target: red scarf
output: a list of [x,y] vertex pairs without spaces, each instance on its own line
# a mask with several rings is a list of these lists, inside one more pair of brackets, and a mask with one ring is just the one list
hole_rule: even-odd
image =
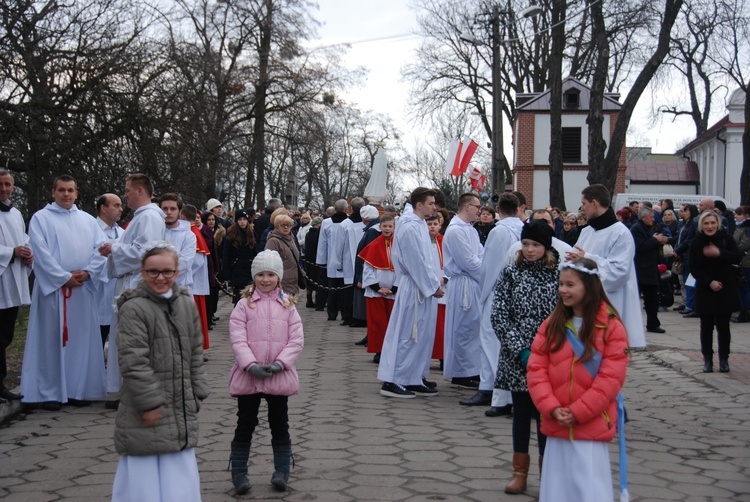
[[440,262],[441,270],[444,266],[443,259],[443,251],[442,246],[444,234],[438,234],[435,238],[435,240],[437,247]]
[[358,256],[366,263],[375,269],[382,270],[386,270],[395,271],[390,257],[393,239],[393,236],[386,238],[381,234],[363,249]]

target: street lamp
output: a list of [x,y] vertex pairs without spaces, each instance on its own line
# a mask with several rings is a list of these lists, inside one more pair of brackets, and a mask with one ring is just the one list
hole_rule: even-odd
[[[494,3],[492,13],[492,59],[491,64],[492,76],[491,80],[492,88],[492,128],[491,148],[492,161],[491,168],[492,174],[491,193],[499,195],[505,192],[505,173],[510,169],[503,151],[503,113],[500,87],[502,79],[500,49],[501,45],[500,34],[501,15],[505,20],[512,12],[500,9],[497,3]],[[520,17],[503,22],[504,27],[508,28],[509,24],[524,18],[534,17],[542,13],[542,8],[537,5],[533,5],[520,12]],[[478,40],[470,34],[461,34],[461,39],[478,46]]]

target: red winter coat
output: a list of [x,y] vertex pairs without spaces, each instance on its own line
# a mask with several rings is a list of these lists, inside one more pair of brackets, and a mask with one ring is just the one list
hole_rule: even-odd
[[[304,345],[303,326],[298,312],[285,294],[283,299],[278,288],[270,293],[263,293],[256,288],[250,298],[242,298],[237,304],[230,317],[230,339],[236,362],[232,368],[229,380],[229,393],[234,396],[262,393],[273,395],[290,396],[299,393],[299,381],[295,365]],[[269,365],[275,362],[282,366],[282,371],[264,379],[259,379],[244,370],[253,364]],[[247,303],[252,303],[252,309]]]
[[[616,433],[617,409],[615,399],[625,380],[629,353],[627,334],[621,322],[609,314],[606,304],[602,303],[597,314],[594,341],[595,348],[603,355],[599,372],[595,378],[591,377],[581,362],[577,360],[570,344],[566,341],[558,351],[553,353],[542,352],[549,318],[541,326],[532,345],[532,351],[527,368],[527,377],[530,394],[542,417],[541,429],[544,435],[574,440],[610,441]],[[562,427],[551,416],[552,411],[559,407],[570,408],[578,424],[572,427]]]

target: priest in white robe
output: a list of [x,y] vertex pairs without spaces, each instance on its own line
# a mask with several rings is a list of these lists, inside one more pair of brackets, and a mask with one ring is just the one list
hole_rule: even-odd
[[29,305],[31,301],[28,280],[34,258],[25,229],[25,225],[22,215],[12,204],[10,198],[14,190],[14,177],[7,171],[0,168],[0,403],[10,400],[21,400],[20,395],[7,389],[3,381],[7,377],[6,350],[12,342],[20,305]]
[[105,397],[105,374],[97,307],[97,279],[106,263],[96,249],[106,241],[104,235],[93,217],[77,208],[74,203],[78,195],[75,179],[68,176],[60,176],[55,181],[52,193],[54,201],[46,206],[32,217],[29,227],[30,242],[35,258],[33,267],[36,281],[33,292],[21,378],[21,389],[24,403],[44,403],[44,409],[57,410],[61,403],[88,404],[87,400]]
[[447,291],[447,300],[445,326],[444,365],[444,376],[452,379],[452,383],[468,387],[471,380],[479,376],[481,353],[479,330],[481,314],[480,292],[481,268],[484,251],[477,232],[472,223],[478,219],[482,203],[475,194],[467,193],[459,197],[457,214],[448,225],[443,241],[444,273],[450,280],[450,287]]
[[501,277],[506,264],[502,258],[507,253],[509,248],[519,241],[523,223],[517,216],[518,198],[511,194],[503,194],[500,198],[498,207],[501,218],[489,233],[485,244],[480,276],[481,276],[479,302],[482,308],[480,323],[480,380],[477,393],[470,398],[460,401],[461,405],[472,406],[491,405],[491,417],[510,413],[513,398],[508,390],[494,389],[495,380],[500,349],[500,342],[491,325],[491,314],[496,283]]
[[413,191],[411,201],[414,211],[400,218],[396,227],[391,257],[395,269],[398,292],[386,333],[380,360],[377,378],[384,382],[380,392],[383,396],[401,398],[413,398],[418,394],[424,396],[436,395],[437,391],[427,386],[423,380],[426,365],[430,358],[434,339],[437,308],[436,298],[444,296],[441,280],[433,267],[431,240],[424,219],[434,212],[434,191],[420,187]]
[[324,265],[326,269],[327,284],[331,289],[328,293],[327,308],[328,320],[336,320],[340,310],[343,323],[348,325],[351,321],[351,308],[347,309],[342,291],[344,287],[344,252],[346,241],[343,224],[348,218],[346,212],[348,208],[348,202],[343,198],[334,203],[335,213],[329,218],[325,219],[321,225],[316,261],[320,265]]
[[582,211],[587,215],[587,225],[582,229],[575,247],[577,251],[568,253],[566,259],[572,259],[582,256],[594,260],[597,264],[603,286],[610,301],[617,310],[626,329],[631,348],[643,348],[647,346],[640,302],[634,261],[635,251],[635,243],[629,229],[617,219],[610,205],[610,194],[604,185],[594,184],[584,189],[582,193]]
[[[123,209],[120,197],[114,194],[103,194],[97,201],[96,206],[98,215],[96,220],[108,242],[117,241],[125,231],[116,223],[120,220]],[[99,278],[97,296],[99,321],[103,347],[109,335],[111,321],[114,313],[112,300],[116,281],[110,278],[105,267]]]
[[[149,178],[142,174],[134,174],[127,177],[124,198],[129,208],[134,210],[134,215],[121,238],[117,241],[100,247],[100,253],[107,258],[108,273],[110,278],[116,278],[115,292],[113,305],[124,290],[136,288],[140,280],[140,271],[142,258],[146,251],[157,242],[163,241],[165,231],[164,214],[156,204],[150,202],[153,192],[153,187]],[[107,392],[118,393],[122,382],[118,360],[116,333],[117,315],[114,313],[111,323],[107,362]]]

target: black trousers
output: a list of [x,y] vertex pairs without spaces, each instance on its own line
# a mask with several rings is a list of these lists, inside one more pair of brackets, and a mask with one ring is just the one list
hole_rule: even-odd
[[349,322],[352,318],[352,286],[345,287],[344,278],[328,278],[328,285],[332,288],[338,288],[328,292],[327,312],[329,319],[336,319],[340,310],[342,319]]
[[701,351],[704,356],[713,356],[713,333],[714,327],[716,327],[718,342],[718,351],[720,359],[728,358],[730,351],[730,344],[731,340],[730,325],[731,314],[724,314],[712,316],[700,316],[700,333]]
[[658,291],[659,285],[652,285],[638,284],[639,290],[643,297],[644,307],[647,317],[646,325],[648,329],[656,328],[660,327],[660,322],[657,315],[659,304]]
[[259,394],[243,395],[238,397],[237,425],[234,436],[234,442],[250,443],[255,429],[259,423],[258,416],[261,399],[265,399],[268,405],[268,421],[273,441],[286,441],[290,440],[288,420],[288,397],[258,393]]
[[540,415],[531,398],[529,392],[511,392],[513,403],[513,418],[512,427],[513,449],[514,453],[528,453],[531,430],[531,422],[532,418],[536,421],[539,455],[544,455],[546,443],[546,436],[541,433],[541,424]]
[[317,292],[315,298],[315,302],[316,310],[322,310],[326,308],[328,299],[328,292],[326,288],[328,285],[328,281],[327,277],[325,273],[325,268],[317,268],[316,280],[321,287],[316,287]]
[[6,350],[12,342],[13,338],[16,321],[19,309],[19,307],[12,307],[5,309],[0,309],[0,388],[4,386],[3,381],[7,375]]

